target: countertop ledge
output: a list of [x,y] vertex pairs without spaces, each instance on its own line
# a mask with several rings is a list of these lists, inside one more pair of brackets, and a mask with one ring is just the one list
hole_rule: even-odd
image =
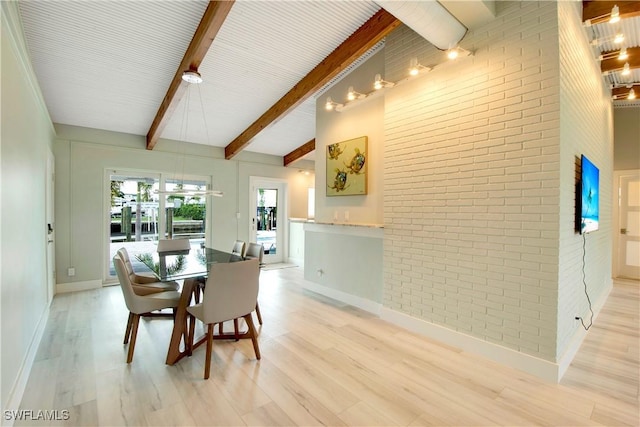
[[374,228],[381,229],[385,228],[383,224],[370,224],[364,223],[342,222],[324,222],[316,221],[312,219],[300,218],[289,218],[289,222],[297,222],[313,224],[329,226],[336,226],[357,227]]

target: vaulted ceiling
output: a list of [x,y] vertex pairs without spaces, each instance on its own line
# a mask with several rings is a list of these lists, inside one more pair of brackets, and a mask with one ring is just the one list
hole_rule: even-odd
[[[281,156],[285,165],[314,151],[316,95],[350,67],[360,57],[401,22],[378,5],[385,1],[230,1],[214,2],[191,0],[187,1],[123,2],[20,1],[19,6],[31,61],[53,122],[147,136],[147,148],[152,149],[161,138],[193,142],[225,148],[225,158],[231,158],[243,150]],[[640,83],[640,2],[585,1],[583,19],[588,32],[600,42],[594,42],[595,58],[600,51],[605,56],[600,65],[615,93],[628,93],[631,85]],[[488,0],[448,1],[441,3],[470,29],[493,17],[487,13]],[[619,30],[625,33],[630,75],[621,76],[623,64],[614,57],[621,47],[610,40]],[[200,85],[189,85],[180,79],[185,70],[198,71],[204,80]],[[607,23],[613,4],[618,4],[622,20],[616,25]]]
[[[640,1],[583,1],[583,21],[585,25],[595,52],[594,56],[600,65],[603,76],[610,85],[615,104],[619,106],[632,105],[640,105]],[[627,100],[632,89],[637,96],[636,101],[631,102]],[[612,19],[612,15],[618,14],[618,19]],[[627,57],[620,57],[626,51]]]

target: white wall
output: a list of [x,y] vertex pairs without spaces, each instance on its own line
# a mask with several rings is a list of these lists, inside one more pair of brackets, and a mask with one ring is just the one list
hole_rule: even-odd
[[[335,102],[345,103],[348,87],[353,85],[356,92],[371,93],[375,75],[379,73],[384,75],[384,48],[375,54],[317,99],[316,106],[316,165],[315,218],[317,222],[345,222],[360,224],[382,224],[383,182],[384,182],[383,167],[384,125],[383,121],[384,107],[384,96],[371,97],[355,103],[341,112],[325,111],[326,98],[330,96]],[[340,196],[327,197],[326,150],[327,145],[359,137],[368,136],[368,151],[366,159],[368,170],[368,195]],[[349,220],[345,221],[345,211],[349,211]],[[338,220],[334,221],[334,215],[337,211]]]
[[2,96],[1,103],[2,124],[0,141],[1,163],[1,209],[0,213],[1,259],[1,352],[1,409],[17,409],[48,313],[46,259],[45,176],[47,156],[53,143],[54,130],[27,57],[16,2],[2,2],[1,55]]
[[633,107],[616,107],[614,110],[614,170],[635,170],[640,169],[640,105]]
[[[304,285],[315,291],[376,314],[379,314],[382,301],[383,229],[378,227],[368,227],[348,225],[305,223],[304,254],[304,277],[307,281]],[[309,286],[309,282],[315,283],[319,286]]]
[[603,302],[611,282],[610,204],[612,147],[611,103],[587,44],[578,2],[499,2],[496,20],[467,34],[461,44],[475,56],[447,63],[442,54],[404,26],[386,38],[386,73],[393,82],[403,78],[412,55],[424,65],[438,65],[431,73],[388,90],[385,99],[385,309],[440,327],[452,332],[452,342],[466,336],[496,345],[485,353],[499,354],[504,347],[523,355],[520,365],[554,379],[560,378],[583,334],[573,316],[586,315],[581,277],[581,237],[574,232],[576,157],[585,152],[601,166],[601,230],[590,238],[587,273],[596,307]]
[[[381,48],[325,93],[318,97],[316,104],[316,159],[315,222],[320,224],[305,224],[304,251],[305,280],[316,283],[312,290],[373,312],[379,312],[382,296],[382,234],[383,207],[384,97],[382,93],[348,104],[346,99],[349,86],[353,86],[355,91],[366,94],[373,92],[373,82],[376,74],[384,74],[384,49]],[[362,136],[369,138],[366,153],[368,188],[368,195],[327,197],[326,145],[357,138]],[[328,97],[347,106],[341,111],[327,111],[324,106]]]
[[[224,160],[223,148],[161,140],[153,151],[145,150],[145,137],[97,130],[60,125],[56,125],[57,135],[55,146],[57,179],[56,186],[56,214],[59,236],[56,248],[56,258],[59,284],[64,282],[66,289],[74,289],[72,285],[84,286],[88,283],[101,283],[107,255],[103,253],[104,246],[105,214],[107,207],[103,206],[107,189],[104,179],[106,169],[127,169],[176,174],[176,155],[186,159],[186,170],[189,174],[210,176],[213,187],[224,192],[223,198],[212,198],[213,222],[211,226],[211,247],[227,250],[235,239],[249,240],[249,176],[260,176],[287,179],[289,195],[287,216],[306,216],[308,179],[298,172],[298,168],[284,168],[280,157],[261,155],[254,153],[243,153],[231,160]],[[68,267],[75,267],[74,278],[66,275]],[[240,219],[235,215],[240,212]]]
[[387,92],[385,115],[386,136],[385,167],[385,307],[476,338],[551,361],[555,360],[559,195],[559,95],[558,24],[555,2],[500,2],[496,20],[466,35],[461,46],[476,53],[473,57],[447,62],[444,55],[405,27],[389,35],[386,48],[388,74],[397,79],[404,76],[411,56],[417,56],[423,65],[444,64],[425,76]]
[[[558,295],[558,333],[555,358],[561,362],[564,369],[577,349],[584,332],[574,316],[582,316],[587,324],[590,317],[587,298],[584,291],[583,274],[594,311],[603,304],[612,285],[612,208],[611,204],[613,185],[613,123],[611,95],[609,89],[604,87],[599,65],[593,58],[593,54],[582,25],[582,8],[580,2],[558,2],[558,16],[562,24],[559,29],[560,87],[560,198]],[[599,189],[600,229],[596,232],[582,236],[575,232],[575,209],[576,161],[582,154],[586,155],[599,169],[600,183]],[[583,244],[585,250],[583,263]],[[555,238],[549,242],[556,243]]]

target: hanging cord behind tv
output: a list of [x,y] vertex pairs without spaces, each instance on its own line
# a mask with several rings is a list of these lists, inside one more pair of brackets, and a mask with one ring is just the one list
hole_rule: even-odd
[[582,262],[583,260],[582,269],[582,274],[583,280],[584,290],[588,303],[590,314],[589,324],[585,326],[585,322],[582,317],[576,316],[575,319],[580,321],[584,329],[588,331],[593,324],[593,319],[594,315],[590,298],[587,289],[585,269],[586,260],[585,262],[586,252],[586,233],[583,233],[583,253]]

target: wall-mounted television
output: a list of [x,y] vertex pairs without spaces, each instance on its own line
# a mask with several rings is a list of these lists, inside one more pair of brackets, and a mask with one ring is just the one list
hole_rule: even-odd
[[588,233],[599,229],[599,170],[586,156],[581,155],[581,167],[579,191],[578,193],[579,199],[580,212],[579,221],[579,233]]

